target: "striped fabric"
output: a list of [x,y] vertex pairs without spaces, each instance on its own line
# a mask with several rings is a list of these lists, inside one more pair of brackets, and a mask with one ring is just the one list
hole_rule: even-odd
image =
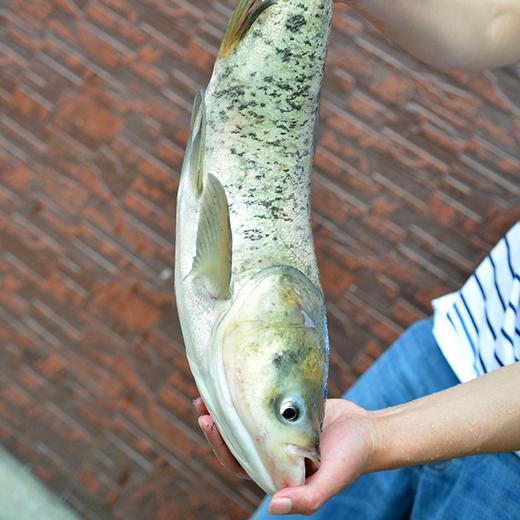
[[520,360],[520,222],[518,222],[494,248],[460,290],[437,299],[432,302],[435,313],[434,320],[434,335],[445,357],[460,380],[464,382],[503,366]]
[[432,302],[434,310],[434,321],[433,334],[444,356],[461,382],[465,382],[508,364],[520,361],[520,221],[505,235],[482,262],[460,290],[437,299]]

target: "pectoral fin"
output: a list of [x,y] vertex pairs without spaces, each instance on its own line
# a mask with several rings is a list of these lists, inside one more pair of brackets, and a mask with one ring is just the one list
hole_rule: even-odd
[[218,58],[225,58],[234,50],[260,15],[268,8],[275,4],[277,0],[240,0],[238,5],[230,21],[219,52]]
[[193,261],[191,276],[202,279],[209,293],[216,298],[224,299],[229,296],[231,273],[231,247],[232,241],[229,216],[229,210],[226,196],[223,186],[215,176],[208,174],[202,196],[196,243],[196,255]]

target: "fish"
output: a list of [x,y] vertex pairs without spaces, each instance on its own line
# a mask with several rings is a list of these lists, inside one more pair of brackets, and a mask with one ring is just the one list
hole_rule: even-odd
[[315,254],[311,223],[310,187],[319,112],[320,92],[332,15],[332,0],[240,0],[229,22],[209,84],[195,96],[187,145],[178,188],[176,222],[175,283],[176,302],[189,365],[198,389],[227,446],[246,472],[269,495],[284,487],[303,485],[309,468],[319,467],[319,440],[324,416],[329,360],[329,344],[325,303]]

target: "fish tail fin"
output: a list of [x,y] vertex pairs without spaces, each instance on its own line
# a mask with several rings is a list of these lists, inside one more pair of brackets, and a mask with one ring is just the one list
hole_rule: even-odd
[[230,55],[247,33],[259,16],[267,9],[277,3],[277,0],[240,0],[228,25],[218,56],[219,59],[224,58]]

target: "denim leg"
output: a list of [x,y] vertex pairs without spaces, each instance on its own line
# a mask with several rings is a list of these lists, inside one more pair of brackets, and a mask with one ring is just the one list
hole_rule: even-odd
[[[411,326],[348,391],[343,397],[369,410],[379,409],[409,401],[454,385],[458,383],[457,378],[445,360],[433,337],[431,320],[422,320]],[[396,520],[407,517],[412,507],[413,499],[414,481],[417,470],[413,468],[402,468],[395,470],[368,474],[361,477],[345,490],[334,497],[321,507],[319,511],[310,517],[315,519],[340,519]],[[254,520],[263,520],[276,517],[267,514],[267,498],[253,517]],[[288,519],[303,519],[309,517],[297,515],[287,515]]]
[[422,467],[417,477],[415,497],[411,516],[412,520],[497,520],[520,520],[520,459],[514,453],[500,453],[498,454],[464,457]]

